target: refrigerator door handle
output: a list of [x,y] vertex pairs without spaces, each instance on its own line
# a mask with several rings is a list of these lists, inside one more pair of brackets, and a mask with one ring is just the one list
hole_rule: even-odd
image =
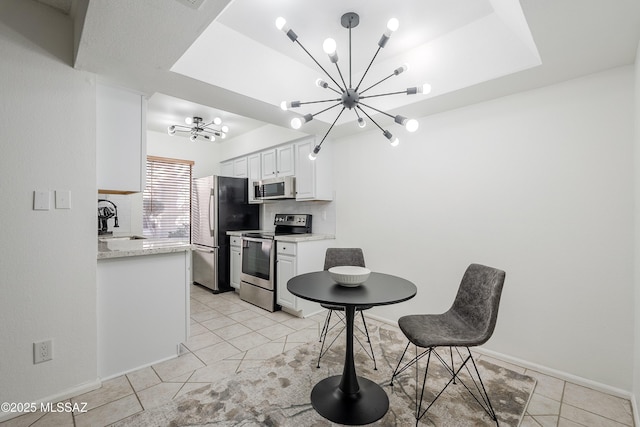
[[214,218],[214,190],[212,187],[209,200],[209,217],[208,215],[209,224],[210,236],[214,237],[214,228],[213,224]]

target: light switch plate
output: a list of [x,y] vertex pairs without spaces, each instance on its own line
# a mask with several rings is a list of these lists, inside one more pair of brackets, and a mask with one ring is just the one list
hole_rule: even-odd
[[55,200],[56,208],[59,209],[71,209],[70,202],[70,191],[68,190],[56,190],[55,193]]
[[46,190],[34,190],[34,201],[33,210],[50,210],[50,191]]

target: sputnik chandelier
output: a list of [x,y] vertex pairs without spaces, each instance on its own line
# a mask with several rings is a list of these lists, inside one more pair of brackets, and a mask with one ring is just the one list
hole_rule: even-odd
[[227,126],[222,125],[222,120],[218,117],[214,118],[211,122],[205,122],[201,117],[197,117],[187,117],[184,122],[189,126],[181,125],[172,125],[168,127],[168,134],[173,136],[178,132],[191,133],[190,140],[195,142],[198,137],[204,138],[205,140],[214,141],[217,136],[222,139],[226,138],[226,135],[229,130]]
[[362,83],[381,49],[385,47],[392,33],[398,29],[399,23],[397,19],[393,18],[388,21],[387,28],[378,43],[378,47],[355,89],[352,84],[351,53],[351,30],[359,25],[359,15],[353,12],[343,14],[341,18],[341,25],[349,31],[349,85],[345,81],[343,75],[338,64],[337,46],[335,40],[330,38],[326,39],[323,44],[323,50],[328,56],[331,63],[335,64],[342,85],[322,66],[300,42],[295,32],[288,27],[284,18],[280,17],[276,19],[276,27],[284,32],[292,42],[297,43],[325,74],[335,86],[321,79],[316,79],[316,86],[328,89],[338,94],[339,98],[308,102],[294,101],[281,103],[281,108],[286,111],[290,108],[296,108],[306,104],[334,102],[335,104],[314,114],[306,114],[302,118],[296,117],[291,120],[291,127],[298,130],[303,124],[310,121],[317,115],[339,106],[342,108],[321,141],[314,148],[313,152],[308,155],[311,160],[315,159],[324,141],[345,109],[353,110],[357,117],[357,124],[363,129],[366,125],[366,120],[359,114],[361,113],[376,125],[393,146],[397,146],[399,142],[398,138],[393,136],[391,132],[381,127],[364,108],[380,113],[394,119],[395,123],[402,125],[410,132],[415,132],[420,124],[414,119],[409,119],[400,115],[392,115],[362,102],[364,99],[401,94],[413,95],[418,93],[427,94],[431,91],[430,85],[426,84],[400,91],[377,94],[365,95],[366,92],[390,78],[400,74],[408,69],[407,64],[395,69],[392,73],[366,88],[361,89]]

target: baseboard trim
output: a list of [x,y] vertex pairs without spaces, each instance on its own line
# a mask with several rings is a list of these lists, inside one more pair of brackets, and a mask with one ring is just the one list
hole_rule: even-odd
[[[102,382],[99,378],[95,380],[66,390],[60,393],[55,394],[33,402],[39,409],[41,404],[45,404],[50,402],[55,403],[63,401],[97,389],[101,387]],[[0,413],[0,423],[8,420],[26,414],[24,413]]]

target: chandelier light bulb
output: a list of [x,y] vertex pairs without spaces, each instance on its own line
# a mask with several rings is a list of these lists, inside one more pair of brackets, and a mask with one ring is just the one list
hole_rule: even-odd
[[337,47],[335,40],[331,38],[327,38],[323,43],[323,49],[326,54],[330,55],[335,54]]
[[216,125],[220,125],[222,123],[222,119],[218,117],[215,117],[213,121],[214,124]]
[[191,135],[190,138],[191,141],[194,142],[196,141],[197,137],[196,135]]
[[394,18],[392,18],[388,21],[387,26],[387,28],[390,33],[392,33],[398,30],[399,26],[399,22],[398,19]]
[[292,119],[290,124],[293,129],[300,129],[302,125],[302,122],[300,118],[297,117]]
[[287,101],[282,101],[280,105],[280,107],[283,111],[287,111],[288,110]]
[[424,84],[418,88],[418,92],[423,94],[425,95],[430,93],[432,89],[431,85],[428,83],[426,83]]
[[405,127],[408,132],[414,132],[418,129],[419,125],[419,123],[417,120],[413,119],[410,119],[406,122]]
[[278,29],[286,32],[285,28],[286,26],[286,19],[282,17],[278,17],[275,22],[275,24]]
[[399,144],[399,140],[398,138],[393,136],[388,130],[384,130],[386,131],[383,131],[383,135],[390,141],[390,145],[393,147],[397,146]]
[[335,40],[331,38],[327,38],[324,42],[323,45],[323,49],[325,53],[329,56],[331,62],[333,63],[337,63],[338,61],[338,56],[336,51],[337,47]]
[[403,65],[394,70],[394,75],[396,75],[396,76],[408,70],[408,64],[403,64]]
[[187,125],[191,125],[193,122],[193,118],[191,117],[187,117],[186,119],[185,117],[185,122]]
[[318,78],[315,82],[316,86],[323,88],[327,88],[329,84],[320,78]]
[[173,125],[169,126],[167,130],[168,130],[168,134],[173,136],[174,134],[175,136],[175,127],[176,126]]
[[365,128],[366,126],[366,122],[362,117],[358,117],[357,123],[360,128]]
[[308,156],[309,159],[313,161],[314,160],[317,158],[317,155],[321,148],[318,144],[314,148],[314,149]]
[[229,130],[228,126],[225,125],[221,127],[221,129],[223,133],[227,133]]

